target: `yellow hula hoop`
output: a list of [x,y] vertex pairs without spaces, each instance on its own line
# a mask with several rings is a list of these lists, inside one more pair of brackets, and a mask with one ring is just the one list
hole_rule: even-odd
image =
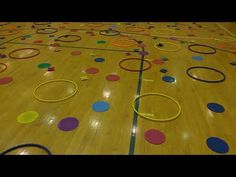
[[163,51],[172,52],[179,51],[182,47],[179,45],[174,43],[168,42],[160,42],[158,43],[166,44],[170,44],[175,46],[178,48],[174,49],[170,50],[171,49],[165,49],[157,47],[157,43],[153,46],[158,49]]
[[[77,93],[78,89],[78,85],[74,82],[69,80],[63,79],[54,79],[56,80],[52,80],[42,83],[35,88],[33,94],[34,97],[38,100],[44,102],[50,103],[63,101],[72,97]],[[53,83],[51,82],[65,82],[72,83],[75,87],[75,91],[70,95],[64,98],[54,100],[50,100],[44,99],[41,98],[36,95],[36,92],[40,87],[49,83]]]
[[234,37],[230,36],[224,36],[226,37],[214,38],[214,39],[219,41],[228,42],[232,42],[236,41],[236,39]]
[[[140,116],[149,120],[160,122],[164,122],[173,120],[177,118],[181,113],[181,107],[179,103],[173,98],[167,95],[160,93],[148,93],[140,95],[139,96],[135,98],[132,104],[132,107],[135,112],[136,113]],[[177,114],[176,115],[166,119],[153,118],[146,116],[150,114],[142,113],[138,112],[135,108],[135,104],[136,100],[142,97],[146,96],[150,96],[151,95],[156,95],[168,98],[177,104],[177,105],[179,109]]]

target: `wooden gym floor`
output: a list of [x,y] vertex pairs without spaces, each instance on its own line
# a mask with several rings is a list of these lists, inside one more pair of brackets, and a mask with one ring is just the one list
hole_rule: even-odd
[[[0,152],[22,144],[36,144],[40,147],[24,147],[13,150],[7,154],[46,154],[45,150],[40,149],[42,145],[54,154],[171,154],[236,154],[236,96],[235,92],[236,86],[235,78],[236,74],[236,23],[205,23],[175,22],[161,23],[157,22],[129,23],[125,22],[101,23],[65,23],[53,22],[11,23],[0,22]],[[161,93],[174,99],[151,94],[150,93]],[[132,106],[133,101],[135,107],[141,115],[136,114]],[[135,101],[136,96],[150,94]],[[55,80],[44,85],[39,85],[45,82]],[[22,113],[27,116],[21,118]],[[172,116],[173,120],[167,121]],[[156,132],[158,137],[153,137]],[[189,69],[189,75],[185,72]],[[212,110],[217,107],[216,112]],[[198,66],[199,68],[189,68]]]

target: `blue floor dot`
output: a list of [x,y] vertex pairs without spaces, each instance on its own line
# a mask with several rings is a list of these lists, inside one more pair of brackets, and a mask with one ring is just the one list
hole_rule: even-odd
[[204,59],[203,58],[202,56],[192,56],[192,59],[200,61]]
[[224,107],[221,105],[217,103],[208,103],[207,105],[208,109],[209,109],[214,112],[221,113],[225,111]]
[[98,62],[104,62],[105,59],[103,58],[96,58],[95,61]]
[[160,72],[165,73],[169,71],[166,69],[161,69]]
[[109,105],[107,102],[101,101],[97,101],[99,102],[95,102],[92,106],[92,109],[97,112],[104,112],[108,110],[110,106]]
[[209,137],[207,140],[207,145],[212,151],[223,154],[228,152],[229,151],[229,147],[227,143],[223,140],[219,138],[215,137]]
[[162,80],[166,82],[170,82],[170,83],[175,81],[175,78],[174,78],[170,76],[164,76],[163,75]]

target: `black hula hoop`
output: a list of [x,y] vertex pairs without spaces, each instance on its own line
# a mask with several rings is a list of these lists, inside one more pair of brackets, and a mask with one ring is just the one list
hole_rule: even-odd
[[[105,36],[116,36],[120,34],[120,32],[116,30],[103,30],[99,31],[99,34]],[[115,33],[113,34],[108,34],[111,32]]]
[[[216,83],[223,82],[224,81],[226,77],[224,73],[218,70],[213,68],[207,67],[195,66],[197,67],[191,67],[186,70],[187,75],[193,79],[203,82],[210,83]],[[223,79],[214,81],[215,80],[205,80],[193,77],[189,72],[190,70],[195,69],[197,68],[202,68],[211,70],[221,74],[223,77]]]
[[[52,34],[57,32],[58,30],[55,28],[40,28],[36,30],[36,33],[39,34]],[[46,30],[54,30],[51,32],[42,32]]]
[[[20,48],[15,50],[14,50],[8,54],[9,57],[13,59],[27,59],[32,58],[39,55],[40,54],[40,50],[35,48]],[[20,50],[32,50],[37,51],[37,53],[31,56],[25,57],[16,57],[12,56],[12,54],[18,51],[22,51]]]
[[[80,39],[82,38],[78,35],[61,35],[63,36],[59,36],[56,40],[55,38],[55,41],[66,42],[74,42],[82,40]],[[76,37],[79,39],[71,40],[72,41],[61,40],[60,38],[66,37],[70,37],[68,36]]]
[[[215,54],[216,53],[216,49],[213,47],[201,44],[191,44],[193,45],[189,45],[188,48],[190,51],[201,54]],[[213,50],[212,52],[205,52],[197,51],[192,49],[193,46],[200,46],[209,48]]]
[[0,155],[5,155],[10,152],[17,149],[24,147],[34,147],[44,150],[48,155],[52,155],[53,154],[49,151],[50,150],[45,147],[41,145],[37,144],[21,144],[23,145],[18,145],[4,151],[5,152],[0,153]]
[[[136,72],[145,71],[151,68],[152,66],[151,62],[148,61],[148,60],[137,58],[126,58],[128,59],[124,59],[119,62],[120,69],[121,68],[124,70],[132,72]],[[140,70],[141,69],[129,69],[122,66],[122,63],[126,61],[130,61],[128,60],[136,60],[146,62],[149,66]]]
[[4,26],[9,24],[9,22],[4,22],[1,24],[0,22],[0,26]]

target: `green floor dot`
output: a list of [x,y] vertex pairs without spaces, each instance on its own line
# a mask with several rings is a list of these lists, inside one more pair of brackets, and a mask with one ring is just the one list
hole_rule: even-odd
[[47,68],[48,68],[52,65],[48,63],[42,63],[37,66],[42,69]]
[[37,112],[33,111],[26,111],[28,112],[24,112],[20,114],[17,118],[17,120],[19,123],[26,124],[30,123],[34,121],[38,118],[39,114]]
[[107,42],[104,40],[99,40],[98,39],[97,44],[105,44]]

